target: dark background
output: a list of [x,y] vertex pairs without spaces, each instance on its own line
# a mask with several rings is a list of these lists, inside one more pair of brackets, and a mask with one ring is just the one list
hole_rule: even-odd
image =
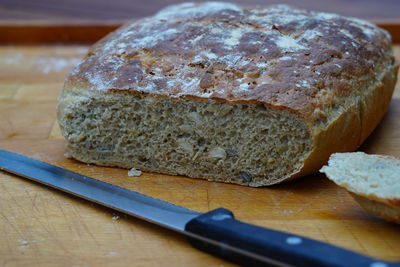
[[[167,5],[185,1],[171,0],[110,0],[69,0],[65,1],[59,0],[0,0],[0,20],[60,20],[67,21],[76,19],[83,20],[123,20],[143,17],[154,13],[161,8]],[[329,1],[317,0],[288,0],[284,1],[270,0],[248,0],[246,1],[230,1],[246,5],[265,5],[279,3],[285,3],[304,8],[332,12],[374,20],[375,19],[399,20],[400,16],[400,0],[333,0]]]

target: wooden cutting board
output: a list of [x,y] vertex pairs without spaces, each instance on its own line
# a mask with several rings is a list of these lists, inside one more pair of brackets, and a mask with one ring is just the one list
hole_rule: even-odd
[[[295,233],[327,242],[386,260],[400,260],[400,226],[386,222],[364,212],[345,191],[335,185],[322,175],[317,174],[285,184],[266,188],[253,188],[150,173],[145,173],[139,177],[129,177],[126,170],[88,165],[64,157],[64,140],[57,125],[55,103],[64,78],[73,65],[85,54],[87,46],[61,46],[0,46],[0,148],[16,152],[102,180],[189,208],[204,212],[219,207],[231,209],[239,219],[262,226]],[[146,266],[230,266],[226,262],[193,249],[182,236],[117,212],[0,171],[0,266],[127,266],[131,265]],[[400,157],[400,88],[399,83],[393,100],[384,120],[361,149],[369,153],[381,153]],[[396,55],[400,60],[400,46],[395,46]]]

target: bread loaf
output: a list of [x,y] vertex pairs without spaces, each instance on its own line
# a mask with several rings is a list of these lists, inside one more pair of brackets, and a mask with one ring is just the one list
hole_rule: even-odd
[[329,165],[322,168],[321,172],[326,174],[328,178],[337,184],[347,189],[358,203],[366,210],[389,221],[400,223],[400,160],[390,156],[374,155],[369,155],[362,152],[356,152],[352,153],[336,153],[331,156],[329,160]]
[[265,8],[243,8],[233,4],[218,2],[185,3],[165,8],[153,16],[127,24],[96,43],[84,59],[68,76],[58,102],[58,118],[62,133],[68,141],[67,150],[74,159],[100,165],[139,169],[146,172],[155,172],[253,186],[270,185],[317,171],[327,160],[331,152],[354,151],[378,124],[386,110],[394,88],[398,68],[393,57],[390,34],[366,21],[332,14],[302,10],[283,5],[272,6]]

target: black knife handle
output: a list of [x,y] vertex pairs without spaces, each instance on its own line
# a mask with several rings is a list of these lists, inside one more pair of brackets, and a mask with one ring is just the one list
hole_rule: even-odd
[[213,243],[193,238],[189,238],[191,242],[196,248],[245,266],[352,266],[381,267],[400,266],[396,264],[378,260],[344,249],[325,243],[296,235],[264,228],[242,222],[234,219],[232,212],[223,208],[219,208],[199,216],[187,223],[185,230],[198,236],[213,240]]

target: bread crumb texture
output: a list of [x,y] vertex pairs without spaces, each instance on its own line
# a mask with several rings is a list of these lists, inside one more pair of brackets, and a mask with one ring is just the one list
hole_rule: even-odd
[[309,132],[306,123],[290,113],[284,113],[262,106],[251,106],[243,104],[228,104],[213,100],[203,101],[195,98],[190,101],[177,101],[167,98],[147,97],[128,97],[119,94],[86,97],[80,96],[73,100],[64,111],[66,115],[61,121],[68,140],[68,150],[74,158],[86,162],[129,168],[133,167],[142,171],[152,171],[164,173],[246,184],[258,184],[267,179],[285,177],[300,169],[305,156],[304,152],[311,148]]
[[84,162],[170,174],[254,186],[270,185],[318,170],[332,152],[355,150],[380,120],[390,100],[396,78],[396,70],[389,33],[365,21],[332,14],[302,10],[283,5],[277,5],[264,8],[243,8],[234,4],[219,2],[199,3],[183,3],[165,8],[153,16],[129,23],[102,39],[91,48],[83,61],[75,67],[67,78],[58,103],[58,115],[61,131],[68,141],[67,149],[71,156]]
[[336,153],[332,155],[328,162],[328,166],[324,166],[320,171],[324,173],[333,181],[339,185],[345,187],[353,193],[382,198],[395,198],[400,199],[400,160],[393,157],[378,155],[369,155],[362,152],[356,152],[352,153]]
[[369,155],[362,152],[355,152],[353,153],[336,153],[332,155],[328,162],[328,166],[324,166],[321,170],[331,180],[350,191],[355,200],[364,208],[372,213],[391,221],[400,222],[400,160],[394,157],[379,155]]

